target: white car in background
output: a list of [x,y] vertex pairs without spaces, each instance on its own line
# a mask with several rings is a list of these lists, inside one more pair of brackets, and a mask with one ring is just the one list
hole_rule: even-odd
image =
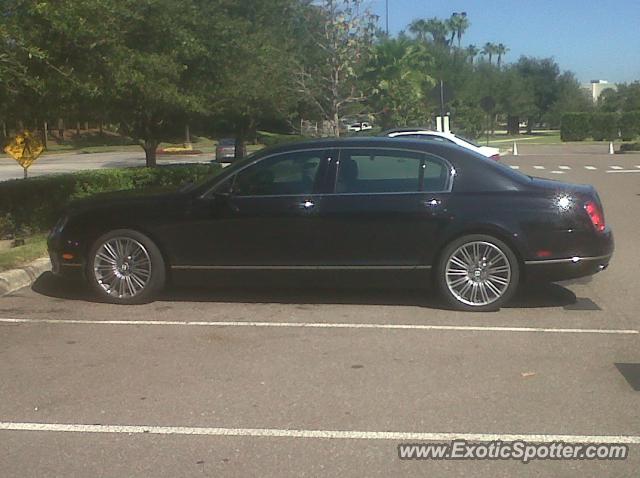
[[488,158],[495,160],[500,160],[500,151],[496,148],[486,146],[482,146],[468,139],[458,136],[452,133],[448,133],[416,128],[405,128],[403,129],[394,129],[385,132],[381,135],[393,138],[404,138],[419,139],[454,144],[476,152]]
[[372,129],[372,125],[370,123],[366,122],[356,122],[358,123],[348,124],[347,127],[347,131],[350,132],[357,132],[370,130]]

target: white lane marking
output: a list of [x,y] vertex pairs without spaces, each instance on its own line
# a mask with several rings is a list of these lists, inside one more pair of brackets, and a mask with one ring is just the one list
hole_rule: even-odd
[[510,168],[516,170],[520,169],[520,166],[514,165],[510,165]]
[[620,166],[610,166],[611,169],[616,170],[623,170],[624,168]]
[[359,431],[353,430],[315,430],[293,429],[255,428],[188,427],[168,426],[64,424],[51,423],[0,422],[0,430],[13,431],[92,433],[119,434],[194,435],[236,437],[242,436],[267,438],[276,437],[323,439],[380,440],[406,441],[410,440],[429,441],[442,441],[463,440],[479,442],[502,441],[522,441],[540,443],[547,443],[560,441],[574,443],[595,443],[640,444],[640,436],[628,435],[566,435],[544,434],[523,434],[428,432]]
[[636,165],[635,167],[640,169],[640,165]]
[[561,165],[560,164],[559,169],[564,170],[569,170],[572,168],[570,167],[565,165]]
[[585,169],[590,170],[597,170],[597,168],[593,166],[585,166]]
[[185,326],[208,327],[271,327],[364,329],[417,330],[471,331],[510,332],[572,333],[595,334],[610,334],[633,335],[640,334],[640,330],[626,329],[615,329],[549,328],[519,327],[487,326],[426,325],[416,324],[387,324],[365,323],[333,323],[311,322],[266,322],[244,321],[164,321],[142,320],[87,320],[65,319],[32,319],[0,318],[0,323],[19,324],[35,324],[40,323],[62,325],[113,325],[136,326]]
[[564,171],[555,170],[550,172],[552,173],[550,174],[565,174],[565,172]]
[[536,165],[535,164],[534,169],[543,170],[545,169],[545,167],[540,165]]
[[640,169],[633,170],[629,169],[631,170],[609,170],[605,172],[607,173],[636,173],[640,172]]

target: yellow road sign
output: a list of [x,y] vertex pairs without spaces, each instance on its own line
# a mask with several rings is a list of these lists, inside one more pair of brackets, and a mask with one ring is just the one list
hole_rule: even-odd
[[27,177],[27,169],[37,160],[44,150],[44,147],[39,138],[28,131],[25,131],[19,134],[5,147],[4,151],[23,167],[25,172],[25,177]]

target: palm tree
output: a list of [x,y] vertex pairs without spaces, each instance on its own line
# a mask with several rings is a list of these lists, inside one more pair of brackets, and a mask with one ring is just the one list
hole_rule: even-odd
[[489,62],[491,65],[493,56],[496,52],[496,45],[490,42],[486,42],[481,52],[483,56],[484,55],[488,56]]
[[414,35],[416,39],[426,42],[430,39],[436,44],[443,45],[447,45],[447,37],[449,33],[449,29],[446,23],[436,18],[430,18],[426,20],[422,19],[414,20],[409,26],[409,31]]
[[498,56],[497,57],[497,65],[500,69],[502,57],[510,50],[504,45],[505,44],[500,43],[497,45],[495,45],[495,52]]
[[469,58],[472,65],[474,61],[476,56],[478,55],[480,51],[475,45],[471,44],[472,45],[468,45],[466,49],[466,53]]
[[452,14],[449,20],[447,20],[446,24],[450,31],[451,37],[448,44],[452,45],[455,37],[457,37],[458,44],[458,48],[460,48],[462,35],[466,32],[470,25],[466,12],[456,13],[458,12]]

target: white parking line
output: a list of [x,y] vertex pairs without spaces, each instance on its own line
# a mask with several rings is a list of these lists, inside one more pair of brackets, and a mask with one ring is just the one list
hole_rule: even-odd
[[569,170],[572,168],[570,167],[565,165],[561,165],[560,164],[559,169],[564,170]]
[[510,168],[516,170],[520,169],[520,166],[514,165],[510,165]]
[[610,166],[611,169],[616,170],[623,170],[624,168],[620,166]]
[[636,173],[640,172],[640,169],[636,169],[634,170],[630,169],[628,170],[609,170],[605,172],[610,173]]
[[635,167],[640,169],[640,165],[636,165]]
[[558,442],[581,443],[640,444],[640,436],[628,435],[565,435],[541,434],[460,433],[371,431],[341,430],[315,430],[293,429],[256,428],[185,427],[171,426],[63,424],[48,423],[0,422],[0,430],[13,431],[90,433],[117,434],[145,434],[203,436],[249,437],[270,438],[275,437],[325,439],[417,441],[441,441],[464,440],[477,442],[504,441],[522,441],[540,443]]
[[565,174],[565,172],[564,171],[555,170],[550,172],[552,173],[550,174]]
[[545,169],[545,167],[540,165],[536,165],[535,164],[534,169],[543,170]]
[[585,169],[590,170],[597,170],[597,168],[593,166],[585,166]]
[[184,326],[207,327],[257,327],[312,328],[368,329],[413,330],[466,331],[559,333],[604,334],[635,335],[640,334],[640,330],[626,329],[593,329],[571,328],[545,328],[523,327],[442,325],[400,324],[352,323],[293,322],[266,322],[244,321],[164,321],[142,320],[90,320],[56,319],[0,318],[0,323],[11,324],[38,324],[71,325],[109,325],[132,326]]

